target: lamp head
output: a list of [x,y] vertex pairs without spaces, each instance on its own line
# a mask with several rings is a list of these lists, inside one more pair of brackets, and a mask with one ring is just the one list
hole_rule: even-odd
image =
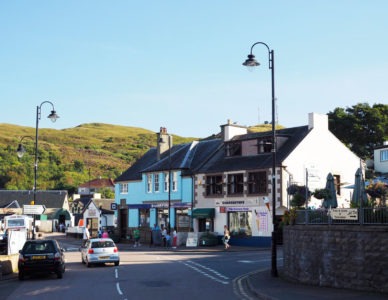
[[248,57],[242,65],[243,65],[249,68],[249,69],[253,69],[252,68],[260,65],[261,64],[257,61],[256,60],[254,55],[253,54],[249,54]]
[[48,117],[49,118],[50,118],[52,122],[55,122],[59,117],[56,113],[55,109],[54,111],[53,109]]
[[19,144],[17,150],[16,149],[17,155],[19,158],[22,158],[24,154],[26,151],[26,150],[22,144]]

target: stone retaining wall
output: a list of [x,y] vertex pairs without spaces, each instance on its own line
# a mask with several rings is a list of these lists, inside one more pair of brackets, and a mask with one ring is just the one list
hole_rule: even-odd
[[18,262],[19,254],[12,254],[10,255],[0,255],[0,262],[1,268],[0,266],[1,272],[0,276],[18,272]]
[[285,227],[283,234],[284,268],[284,275],[291,280],[307,284],[322,286],[381,292],[388,293],[388,226],[333,225],[295,225]]

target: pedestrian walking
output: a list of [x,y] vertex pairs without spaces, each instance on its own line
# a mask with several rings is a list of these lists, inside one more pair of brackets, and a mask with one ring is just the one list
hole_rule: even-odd
[[223,242],[225,247],[225,251],[226,250],[230,248],[229,242],[230,238],[230,233],[228,228],[225,224],[224,226],[224,231]]
[[102,238],[109,238],[109,234],[107,230],[108,229],[104,229],[103,233],[102,234]]
[[162,236],[163,246],[166,247],[166,240],[167,230],[165,226],[163,224],[162,226],[162,230],[161,234]]
[[134,240],[134,247],[139,247],[140,245],[140,232],[138,228],[135,228],[134,232],[133,230]]
[[173,247],[171,247],[175,249],[177,246],[177,231],[176,227],[174,227],[173,234],[172,233],[173,241]]
[[84,247],[88,239],[89,240],[90,238],[90,234],[89,230],[90,226],[88,224],[85,228],[84,226],[83,236],[82,247]]

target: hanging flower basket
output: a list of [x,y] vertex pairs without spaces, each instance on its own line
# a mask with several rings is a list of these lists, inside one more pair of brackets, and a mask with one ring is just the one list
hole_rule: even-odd
[[323,188],[325,189],[316,189],[313,194],[313,196],[317,199],[330,199],[331,197],[329,189]]

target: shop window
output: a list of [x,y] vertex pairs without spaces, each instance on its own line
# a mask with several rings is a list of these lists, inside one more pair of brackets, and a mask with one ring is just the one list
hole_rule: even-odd
[[241,173],[237,174],[229,174],[228,177],[228,181],[227,185],[228,189],[227,190],[229,195],[238,194],[243,194],[244,189],[243,174]]
[[148,209],[139,209],[139,225],[142,227],[149,228],[150,226],[150,210]]
[[248,193],[251,194],[266,194],[267,192],[267,188],[268,184],[267,179],[267,175],[266,171],[262,171],[258,172],[252,172],[248,173]]
[[251,226],[252,222],[252,212],[250,211],[244,211],[240,212],[229,212],[228,214],[229,226],[228,225],[231,235],[237,237],[248,237],[252,236],[252,230]]
[[188,209],[177,209],[176,212],[176,227],[178,232],[189,232],[189,230],[191,226],[191,220],[189,215],[188,214]]

